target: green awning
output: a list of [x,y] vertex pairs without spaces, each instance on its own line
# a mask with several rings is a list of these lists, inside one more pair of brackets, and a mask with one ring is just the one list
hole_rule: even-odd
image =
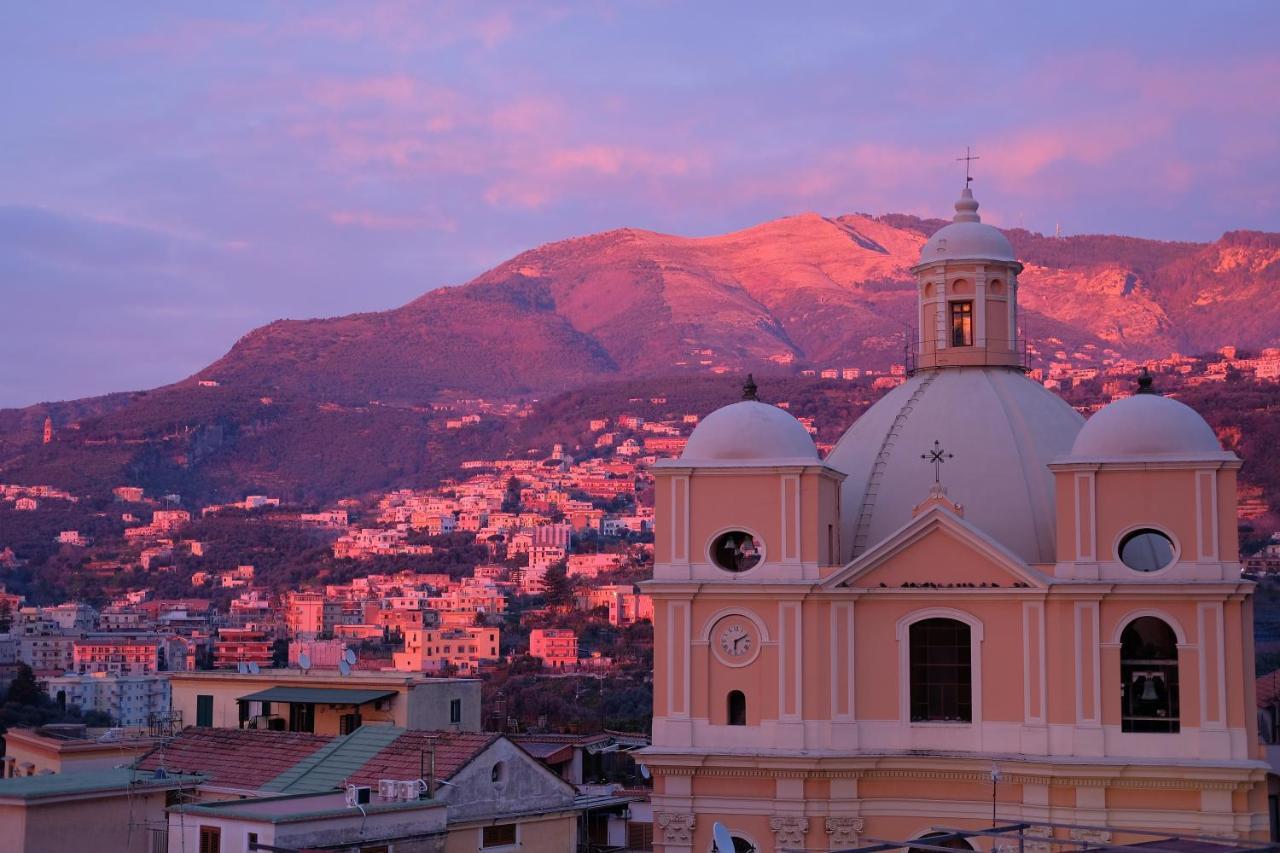
[[396,695],[397,691],[332,688],[314,688],[278,686],[237,698],[239,702],[253,701],[270,702],[360,705]]

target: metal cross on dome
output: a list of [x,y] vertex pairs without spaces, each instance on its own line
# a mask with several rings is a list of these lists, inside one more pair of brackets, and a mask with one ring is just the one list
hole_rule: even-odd
[[966,146],[966,156],[961,158],[956,158],[958,162],[963,161],[965,162],[966,174],[966,187],[972,182],[973,178],[970,170],[971,162],[981,158],[977,155],[972,155],[969,146]]
[[920,456],[935,467],[935,484],[940,484],[940,474],[941,466],[948,460],[954,458],[954,454],[948,452],[941,446],[940,441],[935,440],[932,447]]

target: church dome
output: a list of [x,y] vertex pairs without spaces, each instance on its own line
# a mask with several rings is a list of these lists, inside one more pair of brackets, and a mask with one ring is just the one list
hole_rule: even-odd
[[1187,460],[1229,457],[1235,455],[1223,450],[1212,428],[1194,409],[1176,400],[1153,393],[1138,393],[1133,396],[1112,402],[1090,417],[1076,438],[1069,459],[1074,460],[1146,459]]
[[680,458],[680,465],[760,464],[817,464],[819,459],[816,447],[806,428],[794,417],[780,408],[753,400],[744,400],[716,410],[704,418],[691,434]]
[[945,226],[930,237],[922,248],[919,264],[926,264],[942,260],[986,260],[1016,262],[1014,250],[1009,240],[998,228],[982,223],[978,214],[978,202],[974,199],[971,189],[966,186],[955,206],[956,211],[952,223]]
[[949,500],[962,505],[964,518],[1028,563],[1054,562],[1056,523],[1053,476],[1046,465],[1069,452],[1084,419],[1064,401],[1015,369],[984,367],[951,367],[917,373],[866,411],[846,432],[825,462],[848,475],[841,490],[843,558],[856,557],[912,520],[914,508],[927,498],[934,483],[935,468],[920,457],[938,441],[949,456],[939,469],[940,480]]

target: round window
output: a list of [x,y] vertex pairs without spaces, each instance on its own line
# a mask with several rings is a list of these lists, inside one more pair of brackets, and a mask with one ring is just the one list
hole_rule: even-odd
[[1122,540],[1119,547],[1119,555],[1122,562],[1131,569],[1141,572],[1152,572],[1162,570],[1174,562],[1174,546],[1169,537],[1158,531],[1150,529],[1140,529],[1127,534]]
[[752,534],[741,531],[730,531],[721,534],[715,538],[711,545],[710,554],[712,561],[723,570],[734,572],[743,572],[754,568],[762,560],[762,550]]

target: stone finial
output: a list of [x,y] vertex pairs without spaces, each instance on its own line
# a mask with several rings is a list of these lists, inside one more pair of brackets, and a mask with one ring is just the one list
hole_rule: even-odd
[[749,373],[743,386],[743,392],[742,399],[750,401],[758,401],[757,393],[758,389],[751,373]]

